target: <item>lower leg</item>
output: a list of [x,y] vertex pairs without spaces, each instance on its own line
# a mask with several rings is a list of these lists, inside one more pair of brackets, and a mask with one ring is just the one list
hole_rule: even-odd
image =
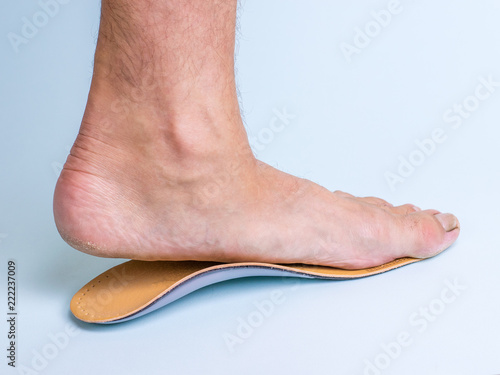
[[[199,144],[218,137],[217,141],[223,139],[228,143],[240,142],[246,143],[246,135],[241,124],[234,77],[234,44],[236,0],[206,1],[171,0],[167,1],[143,0],[139,1],[123,0],[103,0],[101,23],[96,51],[94,75],[87,109],[83,123],[92,125],[94,115],[124,120],[141,115],[148,121],[130,123],[129,131],[138,134],[153,133],[170,135],[164,139],[170,147],[186,147],[194,143]],[[109,136],[114,140],[123,129],[123,124],[107,123]],[[212,127],[198,120],[218,119]],[[103,97],[112,100],[112,105],[102,101]],[[102,134],[102,126],[96,126],[97,133]],[[95,127],[89,126],[89,131]]]
[[236,0],[166,0],[161,2],[150,0],[103,0],[101,24],[96,52],[94,74],[87,107],[79,134],[56,187],[54,206],[56,223],[61,234],[73,246],[92,255],[140,259],[295,262],[354,268],[372,266],[403,256],[428,257],[453,244],[459,233],[457,218],[433,210],[417,211],[410,205],[395,207],[377,198],[356,198],[344,193],[332,193],[314,183],[285,174],[254,159],[249,146],[239,112],[233,64]]

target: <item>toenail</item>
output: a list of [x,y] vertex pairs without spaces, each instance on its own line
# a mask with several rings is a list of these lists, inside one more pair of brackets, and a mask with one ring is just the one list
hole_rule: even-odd
[[415,212],[421,211],[422,210],[418,207],[413,205],[412,207]]
[[441,213],[435,215],[435,218],[439,221],[446,232],[449,232],[459,227],[457,218],[454,215],[445,213],[445,214]]

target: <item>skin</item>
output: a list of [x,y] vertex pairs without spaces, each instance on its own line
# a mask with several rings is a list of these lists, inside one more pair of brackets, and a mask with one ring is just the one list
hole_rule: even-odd
[[338,191],[332,192],[312,182],[283,173],[255,159],[251,151],[239,111],[234,74],[234,56],[236,0],[103,0],[101,23],[95,57],[94,73],[85,113],[79,133],[56,186],[54,201],[54,214],[57,227],[63,238],[76,249],[96,256],[154,260],[260,261],[282,263],[303,263],[348,268],[363,268],[377,265],[405,256],[423,258],[433,256],[451,245],[459,235],[459,223],[455,216],[434,210],[421,210],[410,204],[396,207],[381,199],[372,197],[360,198]]

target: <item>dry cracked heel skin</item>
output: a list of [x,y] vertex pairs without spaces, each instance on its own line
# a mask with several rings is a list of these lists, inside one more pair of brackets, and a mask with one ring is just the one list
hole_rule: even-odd
[[354,279],[379,274],[423,259],[401,258],[382,265],[365,269],[349,270],[321,266],[303,265],[284,265],[265,263],[224,263],[189,261],[140,261],[134,260],[123,263],[106,271],[89,282],[76,293],[70,303],[71,310],[75,317],[85,322],[106,324],[122,322],[139,317],[164,306],[192,292],[205,286],[224,281],[243,277],[268,276],[310,278],[332,280],[343,280]]

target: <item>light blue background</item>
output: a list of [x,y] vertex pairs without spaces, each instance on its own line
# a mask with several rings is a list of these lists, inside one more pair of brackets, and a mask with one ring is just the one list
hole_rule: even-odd
[[[123,260],[95,258],[73,250],[60,239],[52,218],[52,196],[58,172],[76,135],[83,114],[92,71],[92,60],[99,20],[99,1],[70,1],[16,54],[7,37],[9,32],[20,34],[24,16],[30,19],[40,8],[36,1],[4,0],[0,17],[0,124],[1,183],[0,188],[0,280],[6,283],[7,259],[14,259],[18,266],[18,364],[31,368],[38,353],[50,351],[51,335],[61,333],[69,323],[78,333],[34,374],[287,374],[364,374],[367,361],[373,362],[383,352],[383,345],[395,341],[401,332],[407,332],[412,343],[392,359],[382,374],[500,374],[500,325],[499,178],[500,92],[499,87],[456,129],[444,121],[442,114],[474,93],[481,77],[500,81],[500,2],[493,0],[471,1],[401,1],[402,11],[349,63],[341,52],[341,43],[353,43],[356,28],[364,29],[373,17],[370,12],[386,9],[390,1],[318,1],[250,0],[242,3],[237,64],[242,106],[250,136],[261,137],[277,110],[285,109],[296,117],[261,150],[256,150],[259,158],[283,170],[315,181],[333,190],[340,189],[360,196],[375,195],[397,204],[411,202],[423,208],[435,208],[457,214],[463,227],[458,243],[438,257],[374,277],[348,282],[300,281],[262,278],[228,282],[201,290],[161,310],[132,322],[108,327],[78,323],[68,311],[71,296],[91,278]],[[447,138],[393,192],[383,174],[397,171],[400,156],[407,158],[417,148],[414,141],[428,138],[436,128],[443,128]],[[255,304],[269,298],[274,290],[283,292],[283,302],[275,305],[273,313],[231,352],[224,339],[226,334],[236,334],[239,323],[257,310]],[[437,301],[449,280],[467,288],[421,331],[409,320],[422,307],[441,306]],[[7,324],[2,317],[0,348],[7,348]],[[0,287],[0,312],[7,309],[6,285]],[[0,373],[9,375],[20,372],[10,369],[2,355]]]

